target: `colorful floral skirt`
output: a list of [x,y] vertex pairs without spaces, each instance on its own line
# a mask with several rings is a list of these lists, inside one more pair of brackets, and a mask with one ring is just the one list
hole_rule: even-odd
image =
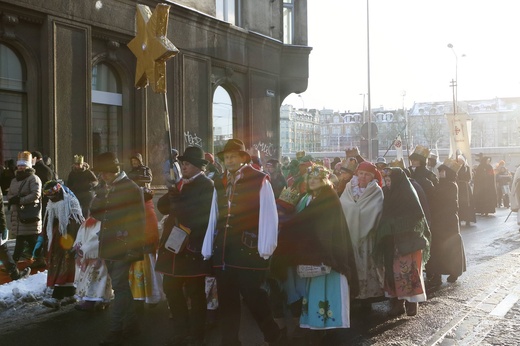
[[100,259],[81,259],[76,262],[75,284],[76,288],[76,297],[81,300],[109,302],[113,296],[111,281],[104,260]]
[[300,328],[319,329],[350,328],[350,298],[348,282],[345,276],[332,270],[330,274],[307,279],[307,287],[306,294],[303,299],[302,312],[300,319]]
[[426,300],[425,288],[422,267],[422,250],[417,251],[406,255],[401,255],[395,250],[392,266],[392,272],[385,273],[385,279],[384,288],[387,297],[397,297],[400,299],[405,299],[410,302],[422,302]]
[[162,290],[162,276],[154,270],[156,261],[155,254],[144,254],[144,261],[133,262],[129,272],[129,282],[134,300],[143,300],[148,304],[155,304],[163,300],[165,296]]

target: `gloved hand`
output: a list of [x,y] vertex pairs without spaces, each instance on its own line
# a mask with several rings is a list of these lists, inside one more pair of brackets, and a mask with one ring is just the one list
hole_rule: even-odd
[[11,205],[16,205],[20,204],[20,196],[15,196],[11,197],[8,201],[8,204]]

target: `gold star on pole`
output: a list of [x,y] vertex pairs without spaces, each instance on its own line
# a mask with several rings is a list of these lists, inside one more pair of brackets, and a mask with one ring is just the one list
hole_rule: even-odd
[[168,23],[168,17],[170,6],[165,4],[158,4],[152,14],[148,6],[139,4],[137,7],[136,22],[137,30],[136,37],[127,45],[137,58],[137,62],[135,84],[137,88],[145,87],[150,83],[154,92],[159,93],[166,93],[166,61],[170,58],[176,55],[179,51],[166,36]]

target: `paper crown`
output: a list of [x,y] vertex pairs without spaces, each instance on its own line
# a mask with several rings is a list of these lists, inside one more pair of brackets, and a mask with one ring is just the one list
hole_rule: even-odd
[[430,150],[427,148],[423,146],[419,145],[418,144],[415,148],[414,152],[410,155],[410,159],[413,160],[419,160],[426,161],[430,154]]
[[73,162],[73,163],[77,164],[81,164],[80,165],[84,163],[84,156],[82,155],[74,155]]
[[351,173],[353,174],[357,168],[358,165],[356,160],[354,159],[348,159],[350,160],[343,159],[341,163],[341,167],[340,169],[349,173]]
[[284,187],[278,199],[291,205],[295,206],[298,202],[300,196],[299,192],[295,189]]
[[390,162],[388,166],[391,167],[396,167],[400,168],[404,170],[405,168],[403,159],[399,159],[401,160],[394,160]]
[[[445,167],[455,172],[456,174],[459,171],[463,164],[456,161],[452,159],[448,158],[447,157],[444,161],[442,166],[447,166]],[[441,168],[440,166],[439,169]]]
[[304,151],[300,151],[296,152],[296,159],[299,160],[305,156],[306,154],[306,152]]
[[19,152],[17,158],[17,165],[23,166],[32,167],[32,156],[31,152],[27,151],[21,151],[23,152]]
[[355,147],[351,148],[347,148],[345,151],[346,156],[347,158],[359,156],[360,154],[358,147]]

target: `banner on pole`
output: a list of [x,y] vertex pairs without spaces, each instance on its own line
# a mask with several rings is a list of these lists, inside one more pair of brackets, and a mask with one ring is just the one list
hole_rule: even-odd
[[400,133],[396,138],[393,145],[396,151],[396,160],[399,161],[404,159],[403,154],[403,150],[401,137]]
[[450,150],[449,157],[457,160],[456,153],[458,149],[464,156],[469,166],[472,167],[472,160],[470,147],[471,129],[471,120],[467,114],[461,113],[455,114],[447,114],[446,117],[448,122],[448,126],[450,133]]

